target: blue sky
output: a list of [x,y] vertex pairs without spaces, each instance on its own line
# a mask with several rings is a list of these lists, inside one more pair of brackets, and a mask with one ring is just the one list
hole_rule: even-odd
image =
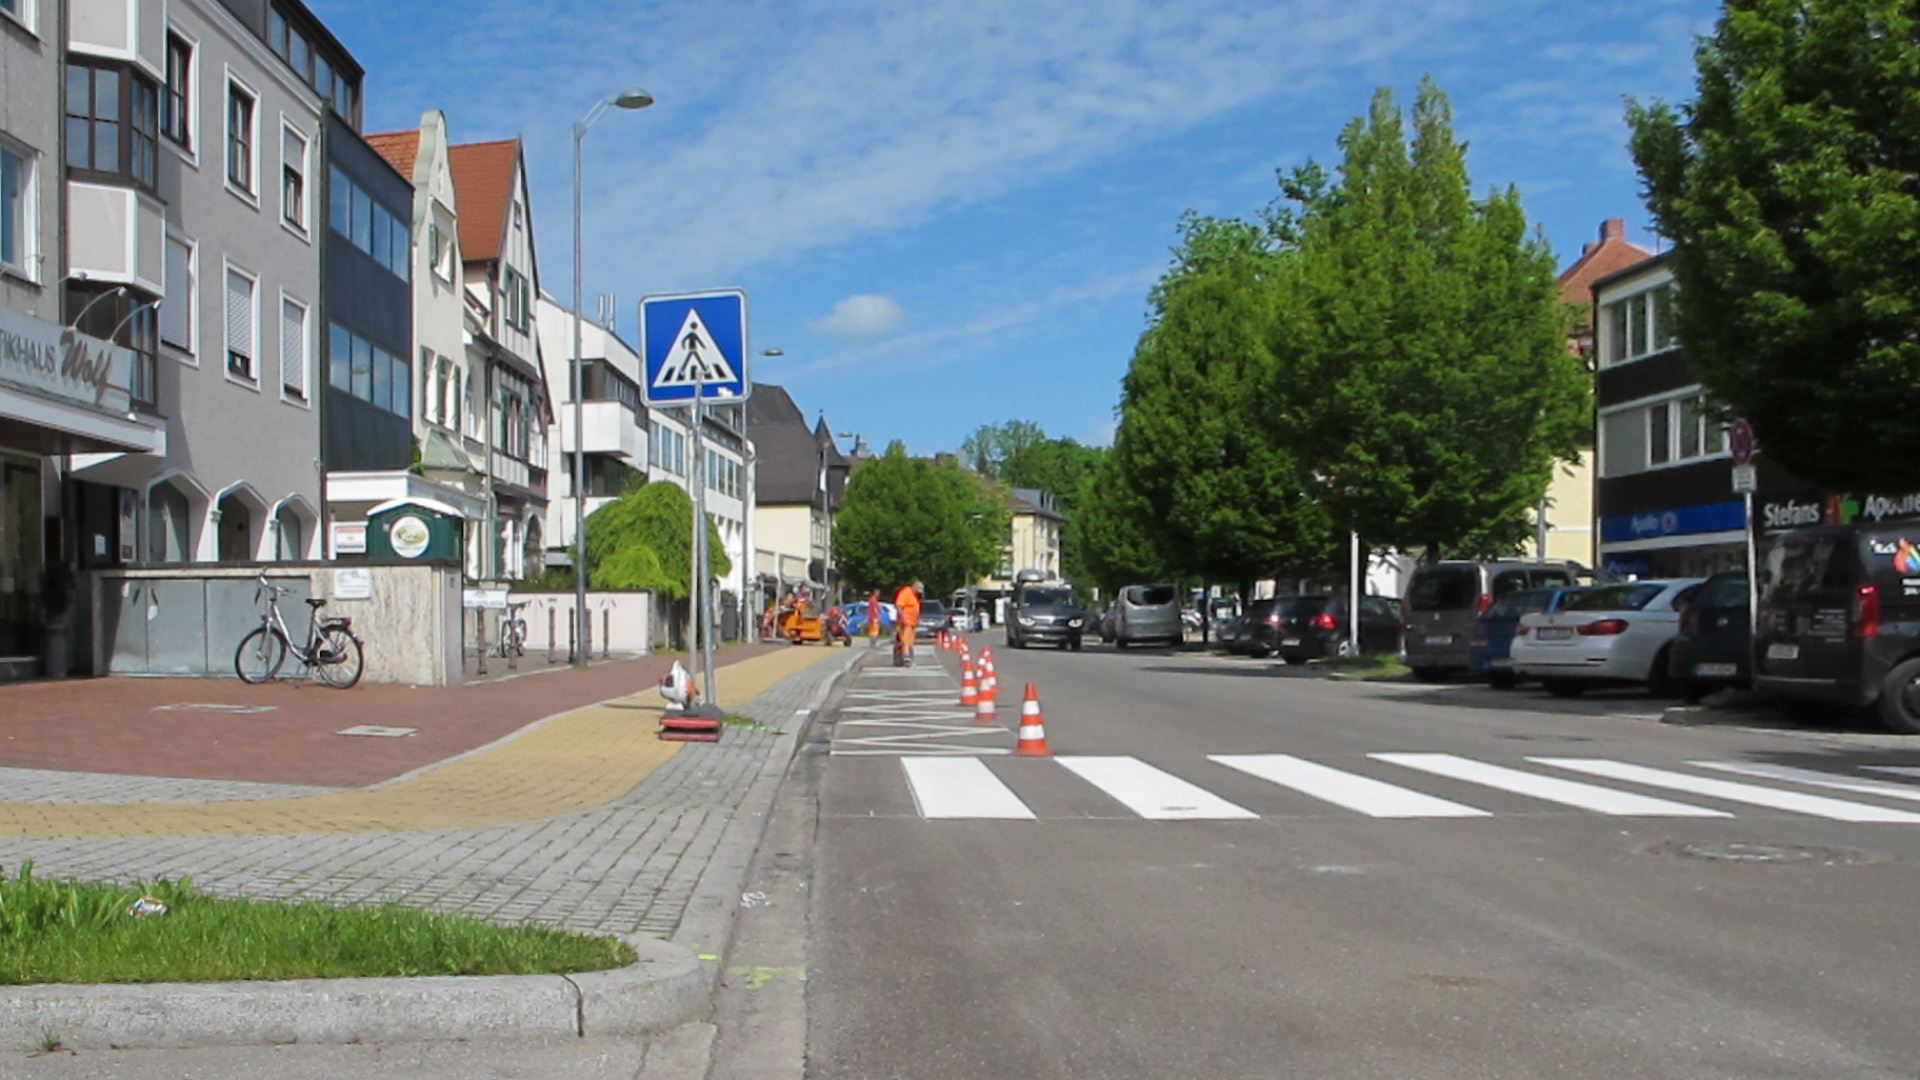
[[1122,376],[1144,323],[1146,293],[1166,266],[1182,211],[1250,217],[1276,195],[1275,169],[1337,159],[1334,138],[1384,85],[1406,106],[1424,74],[1449,94],[1476,188],[1514,184],[1564,267],[1607,217],[1626,218],[1630,238],[1653,247],[1621,120],[1626,97],[1689,98],[1693,43],[1718,13],[1707,0],[910,0],[681,0],[677,2],[308,0],[366,69],[366,131],[415,127],[422,110],[443,109],[457,143],[520,135],[526,140],[543,288],[571,297],[571,127],[599,98],[637,84],[658,101],[642,112],[609,111],[586,138],[585,295],[616,294],[629,339],[641,296],[729,287],[747,290],[754,351],[778,347],[785,357],[755,360],[755,381],[783,384],[804,411],[880,447],[899,438],[917,455],[955,449],[978,425],[1020,419],[1089,443],[1109,440]]

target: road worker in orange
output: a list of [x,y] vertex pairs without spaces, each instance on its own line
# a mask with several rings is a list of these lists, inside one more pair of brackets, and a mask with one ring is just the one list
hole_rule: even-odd
[[894,660],[896,666],[910,666],[912,662],[914,640],[921,609],[921,596],[924,586],[917,580],[900,588],[893,599],[896,609],[896,636]]

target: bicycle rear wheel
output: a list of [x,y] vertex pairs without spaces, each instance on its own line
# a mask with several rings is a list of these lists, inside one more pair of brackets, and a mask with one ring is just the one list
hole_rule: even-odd
[[235,653],[235,672],[243,682],[257,685],[273,679],[284,662],[287,650],[283,641],[266,627],[256,628],[243,638]]
[[329,626],[322,629],[315,648],[315,658],[312,666],[315,676],[330,686],[341,689],[350,688],[358,682],[362,674],[364,661],[361,643],[345,628],[340,626]]

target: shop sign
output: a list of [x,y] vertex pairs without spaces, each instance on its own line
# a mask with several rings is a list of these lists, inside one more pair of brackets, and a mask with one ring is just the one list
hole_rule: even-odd
[[335,600],[359,600],[370,599],[372,595],[372,570],[365,567],[339,568],[333,571],[333,586],[331,598]]
[[420,557],[428,548],[431,538],[431,533],[425,521],[414,515],[406,515],[392,522],[389,528],[388,537],[395,554],[403,558],[411,559]]
[[18,310],[0,306],[0,382],[113,415],[124,415],[130,408],[129,382],[133,363],[132,351],[36,318]]
[[332,524],[333,553],[337,555],[352,554],[365,554],[367,550],[367,525],[363,522],[337,522]]
[[1601,523],[1601,542],[1617,543],[1669,537],[1742,530],[1745,526],[1745,509],[1742,501],[1728,501],[1638,514],[1616,515],[1604,518]]

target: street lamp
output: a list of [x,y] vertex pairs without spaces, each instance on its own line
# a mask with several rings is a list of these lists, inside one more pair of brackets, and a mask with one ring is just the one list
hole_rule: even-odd
[[573,476],[575,547],[573,560],[575,581],[575,651],[572,666],[584,668],[587,664],[589,620],[586,604],[587,574],[585,518],[582,328],[582,143],[589,127],[611,106],[634,111],[654,104],[652,95],[640,88],[629,88],[600,101],[573,127],[573,355],[570,374],[574,427]]

